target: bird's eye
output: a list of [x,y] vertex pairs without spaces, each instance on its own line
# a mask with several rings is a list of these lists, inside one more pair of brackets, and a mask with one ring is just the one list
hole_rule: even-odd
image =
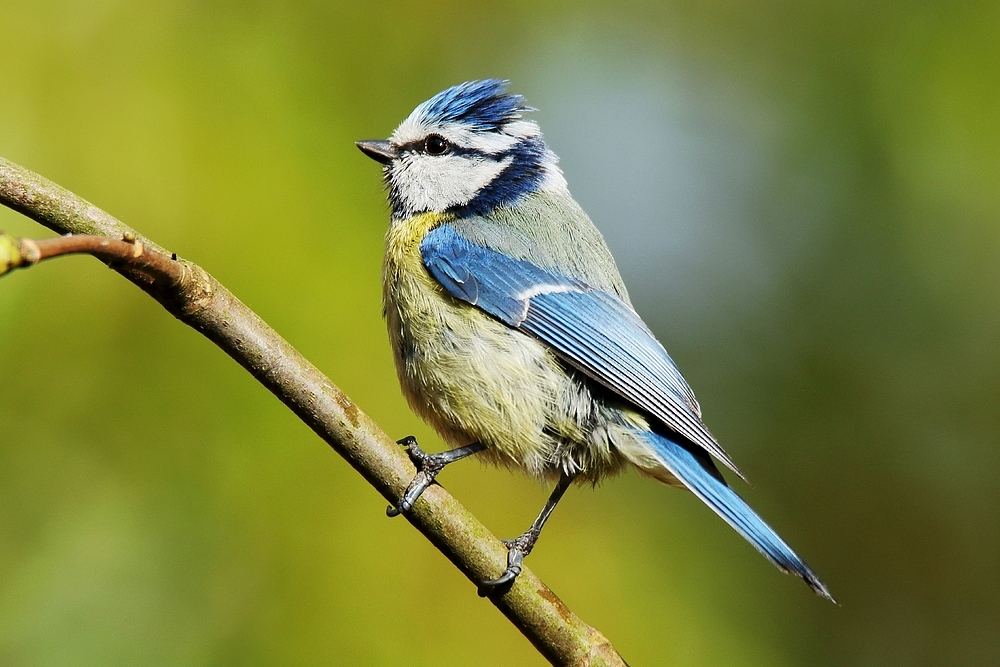
[[442,137],[436,134],[431,134],[425,139],[424,146],[425,152],[430,155],[441,155],[448,151],[451,145]]

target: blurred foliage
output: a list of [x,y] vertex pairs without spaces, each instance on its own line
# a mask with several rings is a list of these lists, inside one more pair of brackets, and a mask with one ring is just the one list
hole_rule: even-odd
[[[741,491],[825,579],[843,606],[830,606],[772,568],[694,498],[629,475],[567,495],[529,564],[586,620],[600,628],[635,665],[985,665],[1000,661],[999,561],[1000,385],[1000,6],[995,2],[668,2],[372,3],[5,0],[0,28],[0,153],[65,186],[209,270],[301,350],[394,435],[416,434],[431,449],[441,442],[406,409],[396,384],[380,315],[379,258],[387,211],[376,167],[353,148],[354,139],[386,136],[414,105],[454,82],[488,76],[509,77],[533,106],[577,196],[606,233],[637,303],[698,392],[709,425],[756,485]],[[542,664],[541,658],[450,564],[405,523],[383,518],[383,501],[319,440],[227,357],[91,258],[68,258],[3,278],[0,282],[0,659],[3,665]],[[443,482],[501,536],[515,535],[529,523],[547,494],[536,482],[466,462],[443,474]],[[4,209],[0,229],[45,237],[39,226]]]

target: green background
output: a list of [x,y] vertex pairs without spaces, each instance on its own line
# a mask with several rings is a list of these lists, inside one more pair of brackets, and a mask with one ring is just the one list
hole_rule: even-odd
[[[633,665],[986,665],[1000,662],[1000,484],[1000,307],[1000,6],[995,2],[619,2],[438,3],[172,2],[5,0],[0,5],[0,154],[47,176],[215,274],[397,437],[413,433],[431,450],[442,444],[407,408],[398,390],[380,314],[380,257],[388,214],[377,167],[352,146],[355,139],[385,137],[416,104],[455,82],[489,76],[509,78],[528,99],[578,198],[606,234],[637,304],[699,395],[707,423],[756,486],[740,491],[812,565],[842,604],[836,608],[780,574],[692,496],[628,475],[568,494],[528,563],[584,620],[601,629]],[[544,662],[508,622],[406,522],[384,518],[384,500],[230,359],[99,262],[79,256],[56,261],[0,280],[0,665],[536,665]],[[443,474],[442,482],[500,536],[516,535],[530,522],[548,492],[534,481],[466,461]],[[50,233],[4,209],[0,228],[36,238]]]

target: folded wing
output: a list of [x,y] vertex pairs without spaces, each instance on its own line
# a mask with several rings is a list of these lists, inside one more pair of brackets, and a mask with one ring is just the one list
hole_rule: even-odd
[[423,261],[429,272],[449,294],[480,309],[512,327],[532,335],[547,344],[564,361],[649,414],[709,453],[743,478],[742,474],[701,421],[700,409],[692,391],[667,353],[632,308],[616,296],[589,286],[580,281],[471,243],[446,223],[431,231],[420,245]]

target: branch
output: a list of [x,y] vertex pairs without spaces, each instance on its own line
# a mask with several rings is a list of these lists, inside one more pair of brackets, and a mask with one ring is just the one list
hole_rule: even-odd
[[[0,157],[0,202],[60,234],[86,235],[30,242],[0,239],[0,268],[34,264],[47,256],[77,252],[93,253],[149,294],[177,318],[202,333],[247,370],[309,426],[390,502],[398,500],[417,471],[404,453],[360,408],[287,342],[203,269],[170,253],[100,209],[27,169]],[[530,571],[525,568],[507,593],[489,599],[552,664],[586,666],[626,664],[603,635],[580,619]],[[432,484],[405,517],[475,584],[503,572],[508,552],[501,541],[442,487]]]
[[178,288],[186,282],[188,271],[184,265],[156,251],[147,252],[143,245],[131,234],[126,233],[122,240],[116,240],[101,236],[88,235],[76,236],[72,235],[42,240],[18,239],[0,232],[0,276],[16,268],[27,268],[43,260],[71,254],[90,254],[109,264],[117,262],[131,270],[144,273],[149,283],[160,281]]

